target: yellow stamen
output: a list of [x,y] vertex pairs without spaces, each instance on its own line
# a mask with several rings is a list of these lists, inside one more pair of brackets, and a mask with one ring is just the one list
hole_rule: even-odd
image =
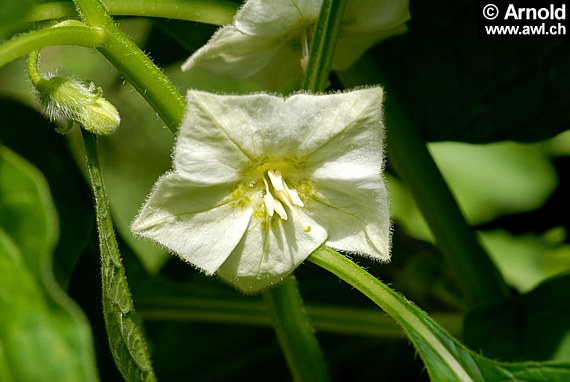
[[273,190],[273,194],[271,191],[268,183],[264,176],[263,180],[265,187],[264,202],[267,212],[270,217],[276,212],[283,220],[287,220],[288,216],[283,205],[289,208],[290,211],[301,223],[305,232],[309,232],[311,228],[305,221],[294,206],[300,207],[304,207],[304,204],[300,198],[297,191],[288,187],[287,183],[283,179],[282,174],[280,170],[268,170],[267,174]]

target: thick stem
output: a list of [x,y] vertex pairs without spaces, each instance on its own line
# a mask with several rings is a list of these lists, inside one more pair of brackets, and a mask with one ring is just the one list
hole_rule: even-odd
[[[103,0],[102,2],[110,15],[118,16],[158,17],[170,19],[184,20],[216,25],[223,25],[231,23],[239,4],[225,0],[145,0],[141,1],[123,0]],[[36,4],[26,20],[33,22],[76,16],[75,8],[67,1],[51,1],[49,2]]]
[[481,246],[472,230],[467,223],[453,196],[423,141],[412,127],[397,101],[397,97],[393,94],[386,103],[386,124],[390,126],[388,152],[391,163],[399,175],[411,191],[421,211],[429,225],[451,271],[471,306],[487,303],[509,297],[509,293],[501,274]]
[[324,381],[329,381],[330,379],[321,351],[307,317],[295,278],[291,276],[278,286],[264,291],[263,296],[272,318],[277,337],[295,381],[305,381],[309,382]]
[[74,0],[84,22],[93,27],[103,30],[105,34],[105,41],[98,48],[103,55],[110,61],[147,101],[164,121],[173,133],[177,132],[178,127],[182,119],[185,108],[185,102],[179,91],[166,75],[158,68],[146,54],[129,39],[123,31],[118,28],[108,14],[102,3],[98,0]]

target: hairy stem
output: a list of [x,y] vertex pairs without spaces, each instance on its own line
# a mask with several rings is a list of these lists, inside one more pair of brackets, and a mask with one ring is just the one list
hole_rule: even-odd
[[37,51],[47,46],[62,45],[72,45],[95,48],[103,42],[104,36],[99,30],[95,30],[85,25],[82,26],[75,24],[73,25],[64,25],[32,31],[14,38],[0,45],[0,67],[5,65],[33,51]]
[[82,129],[85,151],[88,176],[94,196],[101,262],[103,314],[109,339],[110,349],[116,364],[124,379],[128,381],[156,381],[140,320],[134,308],[116,239],[107,196],[100,168],[98,152],[97,136]]
[[185,107],[185,101],[176,87],[168,77],[161,71],[144,52],[129,39],[123,31],[119,29],[108,14],[102,3],[98,0],[74,0],[84,22],[93,27],[104,31],[104,42],[97,49],[108,59],[148,102],[151,106],[165,122],[172,132],[176,132],[182,119]]
[[[157,17],[171,19],[184,20],[216,25],[223,25],[231,23],[239,4],[225,0],[144,0],[140,1],[124,0],[103,0],[102,2],[110,15],[119,16]],[[72,4],[67,1],[59,0],[36,4],[26,20],[33,22],[76,16],[76,11]]]
[[[309,261],[331,272],[364,294],[400,324],[422,357],[427,367],[431,368],[437,365],[444,368],[445,374],[453,376],[453,379],[441,379],[445,380],[472,381],[468,371],[457,359],[453,352],[458,343],[454,343],[450,346],[449,335],[442,329],[425,313],[346,257],[331,249],[322,246],[309,257]],[[435,374],[430,369],[430,375]]]

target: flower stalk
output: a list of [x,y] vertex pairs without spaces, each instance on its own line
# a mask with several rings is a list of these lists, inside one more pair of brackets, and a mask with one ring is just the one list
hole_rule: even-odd
[[326,87],[335,52],[336,43],[340,32],[344,13],[346,6],[346,0],[323,0],[322,6],[309,55],[307,70],[304,78],[303,89],[312,92],[317,92],[322,90]]
[[290,370],[295,381],[322,382],[331,381],[321,350],[310,323],[294,276],[289,276],[285,281],[275,288],[268,289],[263,292],[263,297],[270,314],[276,334]]
[[172,132],[176,133],[184,113],[185,103],[183,97],[173,83],[131,39],[116,25],[108,14],[103,4],[98,0],[73,0],[82,18],[83,22],[97,29],[103,30],[105,34],[104,43],[96,48],[110,61],[147,101],[164,121]]

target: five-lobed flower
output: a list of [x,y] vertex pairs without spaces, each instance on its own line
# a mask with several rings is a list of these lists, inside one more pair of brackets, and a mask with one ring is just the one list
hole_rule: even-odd
[[[315,25],[319,16],[322,0],[277,0],[273,1],[257,0],[248,0],[236,14],[233,24],[221,28],[214,34],[209,42],[194,53],[182,66],[183,70],[200,69],[241,79],[254,78],[268,90],[282,90],[296,86],[304,70]],[[410,17],[407,0],[348,0],[332,65],[332,70],[344,70],[354,63],[367,49],[382,40],[406,31],[405,23]]]
[[207,274],[216,274],[243,291],[254,292],[279,282],[321,245],[364,255],[379,261],[388,260],[390,255],[390,221],[387,193],[381,174],[383,163],[382,89],[377,87],[335,94],[321,95],[298,94],[285,98],[264,94],[240,96],[220,95],[197,91],[188,91],[186,114],[176,142],[173,169],[158,180],[148,199],[130,227],[135,234],[158,242]]

